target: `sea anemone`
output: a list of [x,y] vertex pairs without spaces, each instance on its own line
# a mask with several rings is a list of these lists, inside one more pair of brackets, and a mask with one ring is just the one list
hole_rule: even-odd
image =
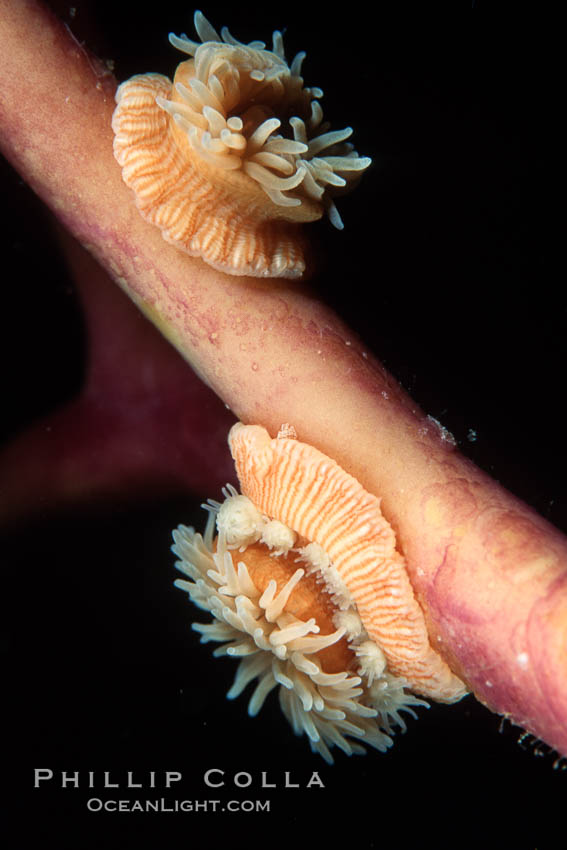
[[239,43],[224,27],[219,35],[199,11],[193,19],[202,44],[170,34],[170,42],[192,58],[178,65],[173,83],[166,77],[156,73],[137,75],[120,85],[116,93],[117,106],[113,115],[114,151],[126,184],[133,189],[142,216],[160,228],[165,239],[193,256],[200,256],[214,267],[231,274],[298,278],[305,271],[305,250],[299,224],[319,219],[326,211],[335,227],[343,226],[332,197],[348,188],[370,164],[369,158],[359,156],[348,141],[353,129],[330,131],[319,102],[323,92],[317,87],[306,87],[300,72],[305,53],[299,53],[288,66],[285,58],[282,35],[274,31],[272,51],[262,42]]
[[213,624],[194,624],[203,642],[215,641],[222,644],[214,653],[242,658],[229,697],[237,697],[254,679],[258,680],[249,703],[249,714],[256,715],[268,694],[278,686],[280,704],[295,733],[308,735],[312,749],[331,762],[331,746],[337,746],[348,754],[364,752],[361,742],[384,752],[391,744],[395,725],[405,730],[402,710],[413,714],[412,706],[427,705],[416,693],[451,703],[464,695],[467,689],[429,645],[423,615],[415,599],[401,556],[396,551],[393,531],[380,512],[379,501],[331,459],[283,431],[274,441],[263,427],[236,424],[228,436],[243,493],[227,484],[222,503],[211,500],[204,506],[210,512],[204,536],[182,525],[174,533],[177,567],[189,578],[175,582],[197,606],[214,614]]

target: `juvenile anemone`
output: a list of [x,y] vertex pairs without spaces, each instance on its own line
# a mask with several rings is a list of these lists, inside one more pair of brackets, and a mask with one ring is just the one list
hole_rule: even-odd
[[315,221],[326,211],[335,227],[343,227],[332,197],[347,188],[371,162],[359,156],[348,141],[352,128],[332,132],[323,120],[320,89],[305,87],[300,70],[305,54],[300,52],[289,66],[286,61],[281,33],[274,32],[271,52],[261,42],[239,43],[224,27],[219,35],[199,11],[193,20],[202,45],[186,37],[170,35],[170,42],[192,58],[179,64],[173,82],[159,74],[138,75],[119,86],[116,95],[117,106],[113,115],[114,151],[126,184],[134,190],[138,207],[145,218],[160,228],[165,239],[193,256],[201,256],[214,267],[236,275],[299,277],[305,269],[304,249],[299,223]]
[[254,679],[258,680],[249,703],[249,714],[256,715],[270,691],[278,687],[281,708],[297,734],[307,734],[312,748],[331,763],[330,749],[336,745],[348,754],[364,752],[361,742],[384,752],[391,744],[395,725],[405,729],[401,711],[413,713],[412,706],[426,705],[415,693],[451,703],[465,694],[465,687],[429,645],[423,615],[414,597],[401,556],[396,552],[394,534],[380,512],[378,500],[327,456],[287,435],[272,441],[263,427],[237,425],[231,431],[229,440],[244,495],[228,485],[223,503],[208,500],[209,517],[204,536],[182,525],[174,533],[177,566],[190,580],[176,581],[197,606],[214,614],[213,624],[194,624],[203,642],[214,641],[222,644],[213,654],[242,658],[229,697],[237,697]]

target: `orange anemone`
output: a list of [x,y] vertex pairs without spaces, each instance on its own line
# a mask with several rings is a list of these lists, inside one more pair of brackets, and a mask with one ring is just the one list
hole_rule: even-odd
[[266,50],[263,42],[239,43],[224,27],[220,36],[199,11],[195,15],[195,28],[203,43],[171,35],[171,44],[192,57],[178,66],[173,85],[167,77],[154,73],[135,76],[118,87],[113,121],[115,157],[121,166],[124,180],[133,191],[142,216],[160,228],[165,239],[191,255],[200,256],[214,267],[231,274],[299,278],[305,269],[304,246],[300,224],[319,219],[326,211],[335,227],[343,227],[332,197],[358,178],[371,161],[358,155],[347,141],[353,130],[330,131],[320,105],[321,89],[305,87],[300,72],[305,53],[298,54],[289,66],[286,61],[281,33],[273,32],[273,50]]
[[459,699],[467,690],[429,643],[424,616],[414,596],[402,557],[396,550],[394,532],[380,512],[379,501],[325,454],[295,439],[293,429],[286,425],[274,441],[263,427],[238,424],[231,429],[229,441],[243,493],[227,485],[222,503],[208,500],[209,519],[204,537],[181,525],[174,533],[177,567],[191,579],[176,582],[197,606],[214,614],[214,623],[194,625],[204,641],[221,642],[215,654],[242,658],[229,697],[238,696],[254,679],[258,680],[249,704],[249,714],[257,714],[269,692],[278,687],[281,708],[297,734],[307,733],[312,749],[331,762],[331,746],[337,746],[347,753],[364,752],[361,742],[382,751],[391,745],[394,725],[406,728],[399,712],[424,703],[414,693],[449,703]]

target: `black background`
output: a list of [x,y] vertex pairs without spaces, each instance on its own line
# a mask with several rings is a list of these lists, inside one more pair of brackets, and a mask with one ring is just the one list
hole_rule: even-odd
[[[247,718],[245,697],[229,704],[225,698],[234,670],[231,660],[214,660],[189,627],[194,615],[173,584],[170,529],[180,522],[201,524],[198,498],[158,500],[150,492],[140,501],[45,514],[12,530],[4,540],[5,597],[12,615],[3,649],[17,716],[6,729],[10,762],[6,772],[17,797],[18,847],[30,825],[38,847],[177,847],[203,840],[211,847],[301,847],[315,843],[336,846],[542,848],[567,847],[564,824],[567,777],[542,745],[518,744],[519,732],[469,698],[453,708],[436,705],[421,713],[389,753],[348,758],[338,753],[333,768],[311,755],[306,740],[295,739],[272,698],[256,719]],[[463,452],[566,532],[564,413],[567,313],[565,289],[549,259],[547,79],[548,28],[535,18],[495,17],[493,5],[462,6],[460,18],[392,18],[379,7],[347,6],[340,12],[323,3],[211,4],[202,10],[217,28],[225,24],[243,41],[269,37],[274,28],[284,29],[288,58],[305,48],[304,78],[325,91],[323,106],[334,127],[353,125],[357,150],[375,161],[356,192],[339,203],[346,230],[337,235],[325,221],[312,227],[322,269],[313,283],[425,409],[451,430]],[[47,214],[19,177],[3,164],[2,183],[9,210],[2,243],[8,263],[2,294],[6,325],[2,334],[3,430],[5,439],[74,394],[80,385],[86,356],[81,316]],[[51,3],[94,52],[114,62],[118,80],[149,70],[172,74],[178,57],[167,41],[168,31],[193,33],[188,3],[166,0],[151,9],[131,0],[77,3]],[[128,798],[129,793],[32,787],[32,768],[109,772],[123,780],[127,771],[181,770],[185,781],[170,797],[197,800],[270,799],[270,814],[91,814],[84,807],[89,796]],[[202,773],[212,767],[226,770],[227,788],[214,792],[205,788]],[[283,789],[285,771],[303,787],[316,769],[326,789]],[[254,776],[250,789],[235,789],[229,778],[241,770]],[[278,789],[260,789],[262,770]],[[142,797],[163,796],[160,788],[137,793]]]

